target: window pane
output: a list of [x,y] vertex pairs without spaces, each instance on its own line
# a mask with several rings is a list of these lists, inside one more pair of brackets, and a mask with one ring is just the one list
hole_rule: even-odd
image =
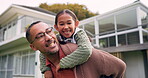
[[16,22],[15,20],[12,24],[12,31],[11,34],[13,38],[16,34],[16,30],[17,24],[16,26]]
[[0,71],[0,76],[1,78],[5,78],[5,73],[6,75],[5,71]]
[[20,71],[21,59],[20,53],[16,53],[18,54],[15,54],[15,65],[14,68],[15,66],[14,70],[15,68],[14,74],[20,74]]
[[32,23],[33,20],[34,19],[26,16],[24,16],[21,21],[22,25],[21,26],[21,30],[22,28],[21,32],[25,32],[27,27]]
[[116,46],[115,36],[111,36],[113,37],[109,37],[109,45],[110,47],[115,46]]
[[6,39],[7,35],[7,30],[6,27],[3,31],[4,39],[2,40],[6,40],[7,38]]
[[100,47],[104,47],[102,48],[108,47],[108,38],[101,38],[103,39],[99,39],[99,43]]
[[126,34],[121,34],[123,35],[118,35],[118,46],[126,45]]
[[35,73],[35,55],[34,51],[31,52],[28,50],[20,52],[16,54],[15,55],[15,64],[16,62],[15,67],[15,75],[32,75],[32,77]]
[[3,41],[3,37],[4,37],[3,33],[3,29],[0,29],[0,42]]
[[90,22],[84,25],[85,32],[86,32],[88,36],[93,37],[94,37],[95,31],[94,21],[92,22]]
[[12,30],[11,25],[10,23],[7,30],[7,34],[6,38],[7,40],[13,38],[11,36]]
[[81,25],[80,24],[79,28],[83,29],[83,26]]
[[2,56],[0,56],[0,71],[2,68],[1,69],[2,66]]
[[27,74],[27,69],[29,69],[28,64],[28,56],[23,56],[22,59],[22,65],[21,70],[21,74]]
[[96,44],[96,39],[95,38],[91,38],[92,40],[92,44]]
[[142,24],[142,28],[147,29],[148,31],[148,13],[144,12],[146,11],[140,10],[140,15]]
[[140,43],[139,38],[139,32],[131,32],[133,33],[129,33],[128,32],[127,37],[128,44],[133,44]]
[[4,65],[1,65],[1,69],[3,70],[7,68],[7,63],[6,62],[7,56],[2,56],[2,63],[0,63]]
[[7,69],[13,69],[13,55],[8,55],[8,65]]
[[13,71],[7,71],[7,77],[5,78],[12,78],[13,77],[12,72]]
[[4,26],[5,28],[4,27],[1,31],[0,29],[0,33],[1,37],[0,40],[8,40],[12,38],[16,35],[16,21],[13,21],[9,23]]
[[148,22],[148,13],[144,12],[146,11],[140,10],[140,16],[142,23],[143,24],[147,24]]
[[33,74],[31,75],[35,74],[35,54],[31,54],[29,60],[29,73],[27,74]]
[[136,16],[137,18],[136,14],[136,10],[132,10],[118,15],[116,16],[117,24],[117,30],[119,31],[120,30],[121,32],[121,28],[122,30],[131,28],[136,27],[137,27],[137,20]]
[[99,21],[99,30],[100,36],[102,34],[106,34],[107,32],[111,32],[109,33],[114,32],[115,28],[114,30],[114,17],[113,16],[109,16],[111,17],[104,18],[100,20]]
[[5,78],[12,78],[13,68],[13,62],[14,58],[13,60],[13,54],[9,54],[11,55],[8,55],[8,59],[7,63],[8,61],[7,68],[7,72],[6,70],[7,74],[7,77]]
[[54,24],[54,22],[49,20],[40,19],[35,17],[25,16],[21,19],[21,25],[22,23],[21,28],[22,29],[21,32],[25,32],[27,28],[32,22],[39,21],[39,20],[44,22],[48,24],[53,26]]
[[144,43],[147,42],[148,42],[148,33],[147,32],[143,32],[143,37]]

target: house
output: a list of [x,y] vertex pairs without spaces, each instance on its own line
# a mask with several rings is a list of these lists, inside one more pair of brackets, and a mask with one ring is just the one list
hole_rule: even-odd
[[148,7],[139,1],[138,1],[113,10],[104,14],[103,14],[86,19],[81,21],[79,27],[84,29],[90,37],[92,37],[93,42],[92,43],[96,48],[104,50],[120,58],[125,61],[126,65],[127,65],[127,69],[125,74],[125,78],[148,78]]
[[[138,1],[113,10],[109,12],[99,15],[80,21],[80,23],[79,27],[84,29],[87,33],[92,39],[93,40],[92,45],[97,48],[100,49],[107,51],[123,60],[127,65],[127,69],[125,74],[125,78],[148,78],[148,7],[139,1]],[[40,63],[39,62],[39,51],[33,51],[29,46],[29,44],[25,38],[25,28],[31,24],[34,21],[40,20],[45,22],[52,26],[54,25],[54,23],[55,13],[41,9],[41,8],[12,4],[6,11],[0,15],[0,77],[3,78],[43,78],[43,76],[40,72],[39,67]]]
[[25,35],[26,27],[27,27],[34,21],[40,20],[45,22],[49,25],[53,26],[54,24],[55,13],[39,8],[13,4],[0,16],[0,77],[3,78],[41,78],[42,75],[41,74],[39,70],[39,62],[38,64],[39,59],[38,58],[39,52],[34,52],[34,51],[30,49],[28,42],[26,40]]

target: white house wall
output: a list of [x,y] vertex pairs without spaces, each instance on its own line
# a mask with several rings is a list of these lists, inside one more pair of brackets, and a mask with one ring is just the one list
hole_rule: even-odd
[[127,52],[123,54],[124,58],[124,60],[126,63],[127,67],[125,75],[126,78],[145,78],[145,70],[144,65],[144,61],[143,57],[144,59],[142,52],[140,51],[134,51],[132,52]]
[[35,78],[44,78],[44,76],[45,75],[41,74],[40,67],[40,58],[39,60],[40,51],[36,51],[35,54],[36,52],[35,63],[36,61],[35,69],[36,73],[35,71]]
[[25,8],[21,7],[19,7],[14,5],[12,6],[18,10],[15,11],[19,11],[17,12],[23,15],[26,15],[39,18],[42,19],[49,20],[54,22],[54,20],[55,16],[41,12],[30,9]]
[[[21,34],[21,24],[22,26],[21,18],[25,16],[33,17],[41,19],[49,20],[51,25],[55,24],[54,23],[54,18],[56,17],[45,13],[40,12],[25,8],[14,5],[6,11],[1,17],[0,15],[0,24],[3,26],[8,23],[16,19],[18,19],[17,22],[17,30],[16,28],[17,33],[16,37],[12,38],[12,39],[1,42],[0,43],[0,59],[1,57],[1,56],[10,55],[8,54],[13,54],[24,51],[28,50],[29,51],[33,52],[29,46],[29,43],[26,41],[24,33],[25,33],[25,30],[23,34]],[[125,78],[146,78],[145,74],[145,70],[147,70],[144,66],[144,57],[142,52],[140,51],[135,51],[131,50],[134,52],[121,52],[124,58],[122,58],[126,63],[127,64],[127,68],[125,76]],[[86,23],[94,22],[95,31],[95,35],[98,34],[99,34],[99,24],[98,20],[102,19],[103,18],[113,15],[115,20],[116,20],[115,17],[117,15],[131,10],[138,6],[146,11],[148,11],[148,7],[147,9],[143,4],[133,3],[133,4],[126,6],[124,6],[118,9],[116,9],[107,13],[100,15],[89,18],[80,22],[80,26],[81,25],[83,29]],[[33,64],[37,64],[35,66],[35,74],[30,76],[28,75],[17,75],[13,73],[13,77],[11,78],[44,78],[40,71],[39,66],[40,68],[39,55],[40,51],[34,51],[35,55],[35,62],[31,63]],[[124,33],[131,32],[131,30],[115,33],[110,35],[100,36],[95,36],[96,41],[96,45],[99,45],[99,38],[107,37],[115,35],[123,34]],[[114,46],[117,48],[118,52],[120,52],[119,47],[122,47],[120,46]],[[138,31],[138,29],[133,29],[133,31]],[[16,62],[17,61],[12,62],[15,64]],[[16,58],[13,60],[17,59],[17,57],[13,57]],[[147,56],[148,54],[148,49],[147,51]],[[111,48],[115,50],[114,48],[110,47]],[[127,51],[127,48],[123,48],[126,49]],[[118,39],[117,37],[116,39]],[[111,49],[110,51],[112,51]],[[2,71],[1,69],[0,71]],[[137,4],[139,5],[136,5]],[[117,44],[117,41],[116,42]]]

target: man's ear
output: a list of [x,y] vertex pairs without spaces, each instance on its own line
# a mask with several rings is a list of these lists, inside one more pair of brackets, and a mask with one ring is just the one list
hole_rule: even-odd
[[32,44],[30,44],[30,46],[32,49],[32,50],[36,51],[37,50],[35,46]]
[[79,21],[76,21],[75,23],[75,27],[78,27],[79,23]]
[[54,25],[54,27],[58,32],[58,26],[56,25]]

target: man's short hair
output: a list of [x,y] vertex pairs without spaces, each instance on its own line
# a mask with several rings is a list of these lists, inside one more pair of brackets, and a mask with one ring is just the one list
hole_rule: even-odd
[[32,40],[31,36],[30,31],[30,30],[32,27],[33,26],[36,24],[40,23],[42,21],[36,21],[34,22],[30,25],[29,26],[26,31],[26,39],[27,39],[30,44]]

